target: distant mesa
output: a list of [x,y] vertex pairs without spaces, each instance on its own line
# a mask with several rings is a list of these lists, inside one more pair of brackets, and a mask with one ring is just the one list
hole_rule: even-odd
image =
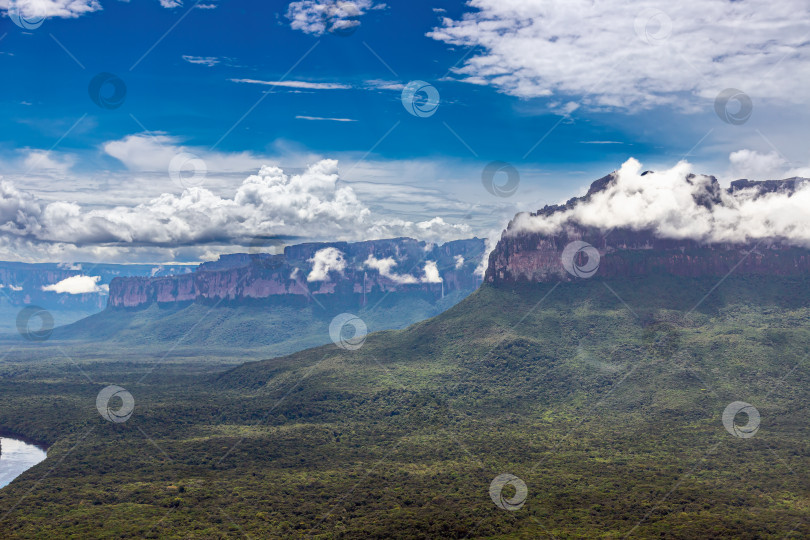
[[437,299],[455,291],[472,291],[480,285],[483,275],[478,269],[484,256],[485,241],[477,238],[448,242],[439,246],[407,238],[354,242],[308,243],[285,247],[283,254],[225,254],[215,261],[202,263],[195,271],[187,274],[152,278],[146,277],[122,277],[111,280],[108,308],[140,308],[154,304],[165,305],[198,302],[254,303],[269,299],[296,301],[307,303],[320,301],[334,304],[362,306],[371,298],[386,294],[419,291]]

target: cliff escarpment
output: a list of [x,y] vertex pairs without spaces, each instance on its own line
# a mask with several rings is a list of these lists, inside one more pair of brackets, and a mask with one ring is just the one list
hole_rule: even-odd
[[343,299],[362,304],[364,298],[382,294],[404,292],[421,292],[438,299],[454,291],[472,291],[481,283],[481,277],[475,273],[484,254],[484,241],[479,239],[462,240],[436,245],[405,238],[353,243],[311,243],[285,247],[284,254],[237,254],[221,256],[217,261],[203,263],[193,272],[183,275],[153,278],[139,277],[118,278],[111,281],[108,308],[137,308],[155,304],[180,304],[192,302],[225,301],[234,303],[278,299],[316,301],[320,298],[334,300]]

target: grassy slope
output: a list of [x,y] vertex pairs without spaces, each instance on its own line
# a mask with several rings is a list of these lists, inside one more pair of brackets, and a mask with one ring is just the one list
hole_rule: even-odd
[[[499,290],[485,287],[440,316],[402,330],[375,333],[358,352],[327,346],[202,377],[174,375],[137,382],[143,367],[126,376],[109,364],[115,379],[105,379],[105,365],[93,364],[93,384],[44,372],[20,372],[0,383],[0,426],[54,443],[47,460],[0,492],[0,516],[25,496],[1,524],[8,535],[208,537],[464,537],[531,538],[551,534],[557,537],[694,537],[778,538],[810,535],[808,402],[810,287],[802,281],[730,278],[692,310],[716,282],[658,277],[634,282],[608,283],[623,303],[600,281]],[[100,419],[94,408],[95,393],[106,383],[119,383],[135,395],[137,411],[126,424],[114,425]],[[738,439],[726,433],[719,418],[727,404],[738,399],[754,404],[762,415],[761,429],[753,439]],[[522,477],[530,490],[525,506],[515,513],[499,509],[488,499],[489,482],[503,471]]]
[[171,347],[175,350],[188,350],[194,353],[203,347],[218,351],[225,355],[234,350],[252,351],[267,356],[276,356],[290,353],[330,342],[328,331],[329,323],[334,316],[347,310],[363,318],[370,331],[403,328],[417,321],[437,315],[466,296],[467,292],[457,291],[434,303],[419,295],[390,294],[380,298],[372,298],[366,306],[331,305],[327,304],[290,305],[261,303],[236,305],[225,303],[213,305],[198,303],[177,307],[160,307],[154,305],[142,310],[107,310],[62,328],[56,329],[49,343],[60,342],[65,346],[80,347],[82,343],[104,341],[113,346],[130,347],[159,352]]

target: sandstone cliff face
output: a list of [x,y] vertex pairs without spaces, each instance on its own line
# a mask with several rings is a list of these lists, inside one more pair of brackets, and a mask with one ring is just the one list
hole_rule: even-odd
[[[581,241],[593,246],[598,251],[598,266],[594,276],[606,278],[635,277],[658,273],[687,277],[716,276],[721,277],[734,270],[736,275],[761,274],[785,276],[810,274],[810,251],[770,241],[747,245],[719,244],[700,244],[694,241],[659,239],[648,231],[613,230],[607,233],[587,228],[571,227],[562,234],[549,237],[533,234],[503,237],[490,256],[485,282],[492,284],[526,282],[573,281],[581,278],[567,270],[563,264],[563,251],[570,242]],[[587,254],[581,253],[573,262],[580,267],[587,265]]]
[[[184,275],[155,278],[133,277],[115,279],[110,283],[109,308],[140,308],[154,303],[165,304],[226,301],[238,303],[259,300],[299,300],[305,302],[330,299],[352,298],[402,292],[423,292],[437,299],[455,290],[473,291],[482,280],[473,273],[484,253],[484,240],[474,239],[449,242],[440,246],[427,244],[406,238],[353,243],[311,243],[285,247],[284,254],[277,255],[261,254],[253,255],[243,254],[227,255],[214,262],[201,264],[195,272]],[[331,247],[340,253],[343,269],[328,271],[323,280],[312,274],[317,253]],[[369,256],[377,261],[390,260],[391,266],[387,274],[368,264]],[[434,264],[441,282],[425,268]]]
[[[611,278],[629,278],[659,273],[687,277],[724,276],[733,270],[736,275],[757,274],[793,276],[810,274],[810,250],[793,246],[784,240],[777,238],[743,244],[707,243],[686,239],[659,238],[652,230],[635,230],[619,228],[603,230],[567,222],[557,234],[550,235],[514,231],[514,219],[490,255],[484,282],[495,285],[525,282],[573,281],[591,276],[589,261],[594,256],[592,277]],[[732,183],[727,193],[753,188],[761,194],[793,189],[801,179],[758,182],[739,180]],[[604,189],[613,180],[610,175],[596,181],[584,197],[572,199],[563,205],[548,206],[531,215],[543,217],[569,209]],[[706,197],[700,204],[715,205],[720,189],[714,179]],[[564,253],[571,242],[579,242],[572,252]],[[581,246],[592,246],[592,251]],[[568,269],[564,263],[568,259]]]

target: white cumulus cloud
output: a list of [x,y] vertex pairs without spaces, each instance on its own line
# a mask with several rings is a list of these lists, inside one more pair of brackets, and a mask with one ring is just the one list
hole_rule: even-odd
[[774,179],[782,177],[786,163],[776,150],[768,153],[761,153],[754,150],[745,149],[730,153],[729,160],[733,175],[740,178],[759,179]]
[[359,17],[371,10],[380,9],[385,9],[386,4],[376,3],[371,0],[301,0],[289,4],[286,16],[291,22],[291,28],[302,31],[308,34],[321,35],[326,32],[342,31],[349,30],[360,25]]
[[761,180],[800,177],[806,178],[810,177],[810,164],[796,163],[791,163],[786,160],[783,155],[775,150],[765,153],[750,149],[742,149],[729,154],[730,171],[729,176],[735,178],[743,178]]
[[[19,292],[23,290],[23,287],[21,286],[16,286],[12,284],[9,284],[8,286],[12,291]],[[0,288],[5,288],[6,286],[7,285],[1,284],[0,283]]]
[[54,284],[41,287],[43,291],[49,291],[58,293],[75,294],[82,294],[108,292],[108,285],[99,285],[100,276],[75,275],[67,278]]
[[410,274],[401,274],[394,271],[398,263],[393,257],[387,257],[379,259],[370,254],[364,263],[366,267],[379,271],[380,275],[398,284],[435,283],[439,283],[443,281],[440,275],[435,261],[426,261],[424,268],[424,276],[419,278]]
[[425,275],[421,282],[428,283],[440,283],[444,280],[440,276],[436,261],[426,261],[424,271]]
[[398,274],[392,270],[397,266],[397,261],[392,257],[388,257],[380,259],[376,258],[374,255],[370,255],[364,263],[366,267],[379,271],[380,275],[398,284],[409,284],[418,283],[418,279],[412,275],[406,274]]
[[[159,172],[168,174],[168,170],[173,159],[182,154],[196,154],[197,149],[188,147],[181,144],[179,139],[162,133],[142,133],[127,136],[121,139],[110,141],[104,144],[103,149],[109,155],[117,159],[131,171]],[[258,169],[262,166],[264,160],[249,152],[224,153],[214,152],[205,152],[202,157],[208,170],[221,172],[238,171],[246,171]]]
[[58,155],[51,152],[40,150],[29,150],[26,154],[23,163],[29,173],[44,173],[62,175],[66,174],[74,164],[74,160],[72,156],[66,155]]
[[[352,187],[340,180],[337,160],[319,160],[298,174],[286,174],[280,167],[266,166],[242,181],[232,194],[216,194],[202,187],[190,187],[178,194],[164,193],[143,203],[110,207],[86,206],[68,200],[48,201],[21,190],[9,181],[0,181],[0,253],[32,248],[42,253],[61,253],[60,260],[69,255],[72,260],[77,256],[69,246],[95,251],[96,256],[135,249],[149,250],[151,261],[171,261],[181,249],[205,250],[207,246],[231,246],[230,252],[236,251],[235,246],[249,246],[255,237],[285,237],[352,241],[406,236],[428,241],[444,241],[472,236],[468,224],[450,224],[439,218],[422,221],[411,221],[375,215],[357,196]],[[107,151],[135,167],[149,168],[169,157],[173,152],[143,155],[132,151],[133,139],[116,146],[107,145]],[[153,259],[155,250],[172,250],[162,257]],[[134,141],[134,147],[148,143],[145,138]]]
[[0,0],[0,11],[15,11],[25,17],[31,19],[64,18],[76,18],[82,15],[103,9],[97,0]]
[[324,281],[328,278],[329,272],[335,272],[342,273],[346,266],[344,255],[341,251],[333,247],[327,247],[316,252],[309,262],[313,264],[313,268],[307,277],[307,282],[320,281]]

